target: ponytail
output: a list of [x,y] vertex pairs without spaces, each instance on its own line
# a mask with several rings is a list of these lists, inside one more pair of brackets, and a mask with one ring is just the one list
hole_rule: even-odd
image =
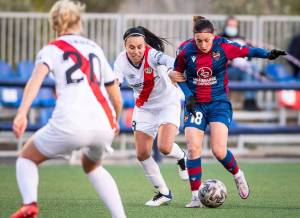
[[197,33],[214,33],[215,29],[214,30],[214,25],[207,19],[201,16],[194,16],[193,19],[194,26],[193,29],[194,34]]
[[160,37],[157,36],[146,28],[141,26],[136,26],[138,27],[133,27],[129,29],[125,32],[123,36],[123,39],[126,43],[126,41],[129,37],[133,37],[142,36],[144,37],[146,43],[153,48],[159,51],[160,51],[164,52],[165,48],[165,44],[166,44],[170,43],[164,38]]

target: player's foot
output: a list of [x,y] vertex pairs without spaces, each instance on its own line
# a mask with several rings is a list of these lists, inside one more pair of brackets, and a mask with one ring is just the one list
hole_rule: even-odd
[[241,198],[243,199],[247,199],[249,195],[250,191],[249,187],[245,178],[244,174],[240,169],[237,174],[236,172],[235,176],[234,174],[234,178],[236,185],[237,189]]
[[185,205],[186,208],[198,208],[203,207],[203,206],[198,196],[192,196],[191,202]]
[[165,204],[166,204],[172,200],[172,195],[170,190],[168,195],[164,195],[159,192],[158,191],[154,197],[152,197],[154,198],[145,203],[146,206],[153,206],[151,207],[159,206]]
[[189,178],[189,177],[186,165],[186,154],[184,154],[184,158],[181,159],[177,161],[178,167],[178,171],[179,175],[182,180],[188,180]]
[[35,202],[30,204],[24,205],[20,208],[20,209],[10,216],[10,218],[37,218],[38,212],[38,206]]

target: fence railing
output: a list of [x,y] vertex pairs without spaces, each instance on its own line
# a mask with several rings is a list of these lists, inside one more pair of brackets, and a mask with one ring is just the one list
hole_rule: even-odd
[[[122,37],[123,32],[129,27],[137,25],[142,25],[148,28],[155,33],[170,40],[171,45],[167,47],[167,54],[174,55],[176,47],[184,40],[192,36],[192,15],[182,14],[163,15],[161,14],[147,14],[147,17],[143,14],[93,14],[85,14],[84,25],[84,33],[90,38],[97,42],[103,49],[109,60],[112,62],[123,48]],[[48,15],[45,13],[0,13],[0,59],[13,64],[23,60],[34,60],[36,54],[42,47],[55,37],[55,36],[48,23]],[[291,37],[300,32],[300,16],[248,16],[240,15],[236,17],[240,20],[240,34],[250,41],[255,45],[265,47],[285,49],[291,39]],[[214,23],[218,33],[222,32],[222,28],[227,15],[203,15]]]

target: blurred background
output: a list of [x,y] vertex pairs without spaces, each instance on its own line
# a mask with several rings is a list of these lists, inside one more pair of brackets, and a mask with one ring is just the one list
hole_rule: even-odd
[[[157,209],[145,207],[144,203],[153,191],[136,159],[131,123],[134,104],[132,92],[124,83],[121,88],[124,104],[124,108],[119,123],[122,131],[112,144],[115,150],[113,154],[105,154],[104,163],[118,183],[128,217],[168,217],[198,217],[204,214],[208,217],[231,217],[299,217],[300,145],[300,0],[113,0],[82,0],[86,5],[87,12],[84,16],[84,34],[99,44],[103,49],[112,67],[116,57],[123,49],[122,35],[127,28],[138,25],[143,25],[159,36],[164,37],[170,42],[166,49],[167,54],[175,57],[175,52],[180,43],[192,37],[192,15],[201,15],[211,20],[216,28],[217,34],[244,45],[285,50],[289,54],[272,61],[239,58],[230,62],[228,67],[230,95],[234,110],[233,119],[229,134],[229,147],[238,160],[239,164],[246,173],[251,189],[251,197],[246,201],[241,202],[230,174],[226,173],[213,157],[210,150],[209,132],[206,133],[203,145],[203,180],[210,178],[220,179],[227,186],[229,195],[221,210],[182,210],[183,206],[190,198],[188,183],[180,181],[176,172],[175,161],[161,155],[154,144],[153,154],[155,159],[162,162],[160,166],[163,175],[176,197],[170,206]],[[22,97],[24,87],[31,74],[37,52],[55,37],[48,23],[48,13],[55,0],[0,0],[0,217],[8,217],[21,203],[15,177],[15,162],[18,152],[29,137],[36,131],[48,122],[55,105],[54,84],[53,78],[47,77],[29,112],[29,124],[26,132],[20,140],[16,140],[12,132],[12,122]],[[48,161],[40,167],[39,205],[41,205],[41,217],[99,217],[110,217],[104,206],[99,203],[97,197],[87,182],[79,166],[70,167],[69,164],[79,164],[80,152],[76,151],[71,154],[54,160]],[[180,133],[175,141],[185,150],[186,146],[181,123]]]
[[[87,14],[84,17],[84,34],[99,44],[103,49],[112,67],[115,59],[119,52],[123,50],[122,35],[127,28],[139,25],[143,25],[158,35],[167,39],[170,43],[165,52],[174,57],[177,46],[183,41],[192,37],[192,15],[203,15],[214,23],[218,34],[243,44],[271,49],[277,48],[288,51],[289,55],[272,62],[259,60],[239,59],[229,62],[230,96],[235,110],[233,123],[230,132],[230,144],[237,154],[243,156],[277,156],[300,157],[300,84],[299,57],[300,43],[300,1],[286,0],[234,0],[228,1],[216,0],[212,1],[204,0],[159,0],[85,0]],[[50,77],[46,79],[44,86],[35,100],[29,117],[30,123],[28,130],[24,137],[18,141],[13,137],[11,130],[11,124],[17,108],[21,100],[24,85],[30,76],[36,54],[42,47],[55,37],[48,23],[48,12],[55,0],[36,0],[8,1],[0,0],[0,152],[0,156],[4,159],[15,158],[18,150],[31,134],[47,122],[55,105],[55,97],[53,91],[54,82]],[[116,150],[114,157],[134,158],[135,153],[131,129],[131,119],[134,103],[131,90],[125,85],[121,87],[124,100],[124,109],[120,120],[121,134],[115,141],[114,146]],[[209,140],[207,136],[204,144],[206,156],[211,157],[209,149]],[[178,142],[185,148],[185,141],[182,132],[177,138]],[[161,157],[157,154],[157,160]],[[75,153],[73,160],[77,158]]]

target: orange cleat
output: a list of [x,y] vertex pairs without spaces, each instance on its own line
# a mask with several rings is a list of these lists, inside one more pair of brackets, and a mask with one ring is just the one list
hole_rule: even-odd
[[34,202],[34,203],[23,205],[20,209],[10,216],[10,218],[37,218],[38,214],[38,207],[37,203]]

